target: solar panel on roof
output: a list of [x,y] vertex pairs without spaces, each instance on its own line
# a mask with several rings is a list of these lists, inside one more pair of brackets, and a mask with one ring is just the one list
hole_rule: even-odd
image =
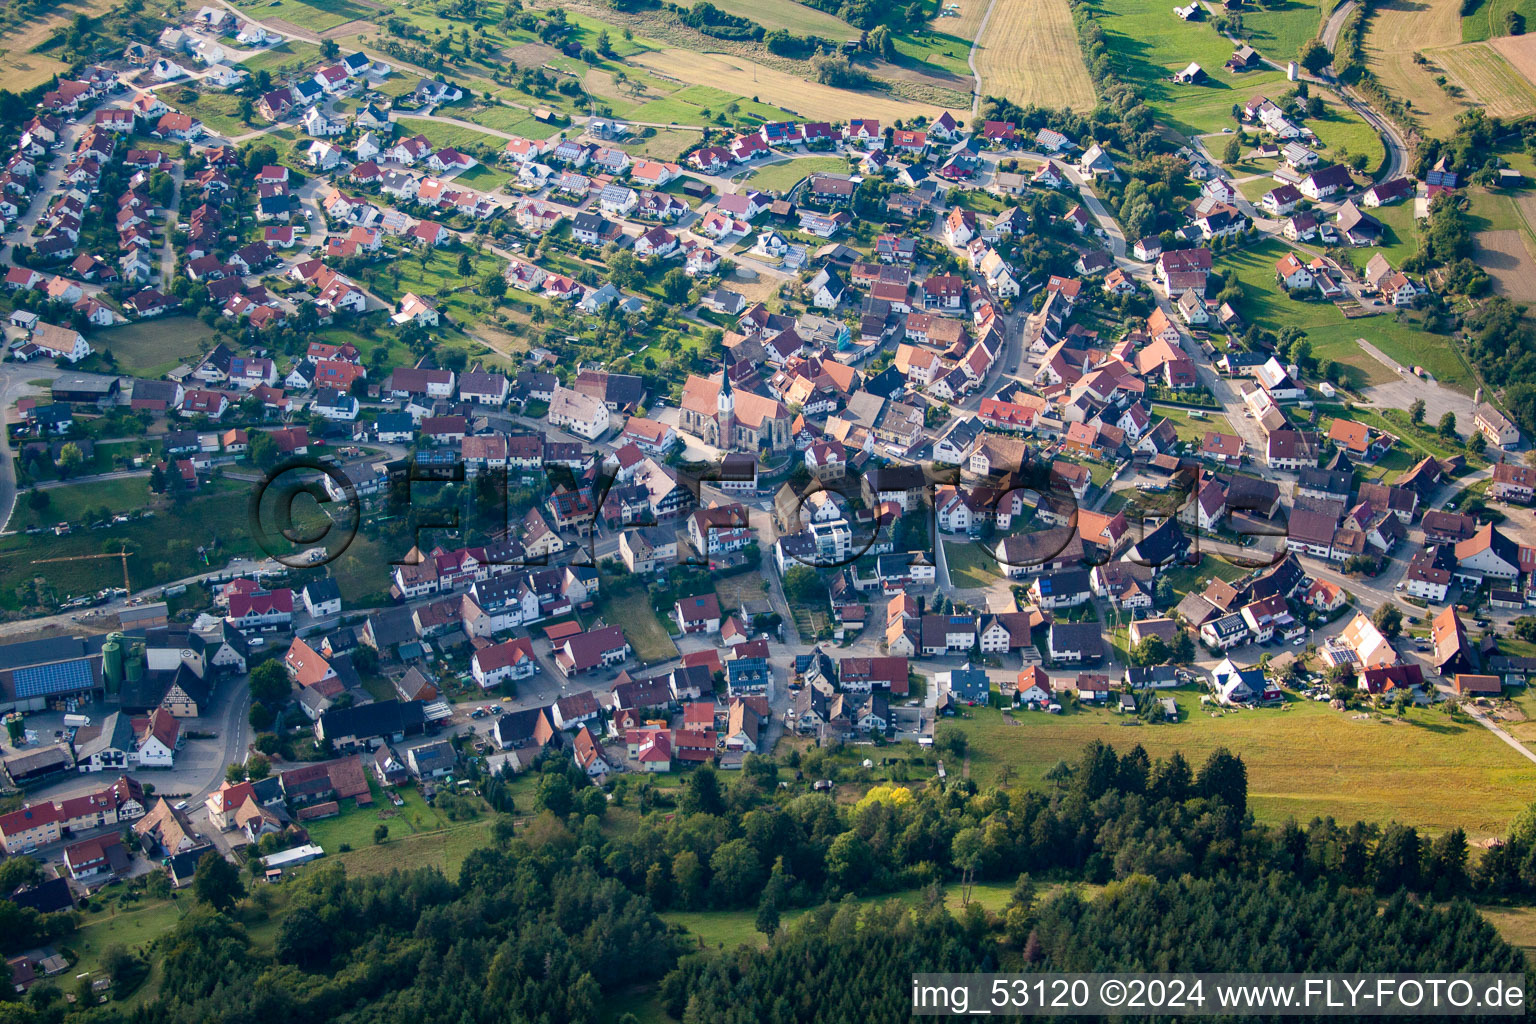
[[89,661],[82,659],[71,661],[35,666],[17,670],[12,674],[17,699],[23,699],[92,688],[93,680]]

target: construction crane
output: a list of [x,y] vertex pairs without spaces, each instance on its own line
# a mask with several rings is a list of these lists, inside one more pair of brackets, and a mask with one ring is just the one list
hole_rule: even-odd
[[34,565],[41,564],[57,563],[108,558],[120,558],[122,562],[125,596],[132,593],[127,560],[133,552],[125,550],[120,552],[54,558],[34,560],[30,563]]

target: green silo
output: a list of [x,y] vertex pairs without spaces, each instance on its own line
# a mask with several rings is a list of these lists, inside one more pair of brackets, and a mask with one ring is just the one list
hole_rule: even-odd
[[147,656],[144,641],[133,638],[129,638],[124,641],[126,647],[124,658],[124,671],[126,681],[133,684],[141,682],[144,678],[147,667]]
[[103,664],[103,675],[107,694],[117,694],[124,676],[123,647],[124,638],[121,633],[111,633],[102,648]]

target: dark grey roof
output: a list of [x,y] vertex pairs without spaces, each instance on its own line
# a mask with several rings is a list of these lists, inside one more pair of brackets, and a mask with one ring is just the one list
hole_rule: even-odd
[[28,887],[19,889],[6,898],[18,906],[30,908],[40,913],[49,913],[73,908],[74,904],[68,882],[64,877],[55,877]]
[[87,652],[84,641],[77,637],[55,637],[4,645],[0,647],[0,671],[67,660],[84,656]]
[[381,650],[417,638],[410,609],[402,607],[388,609],[370,616],[368,621],[376,642]]
[[321,732],[330,737],[355,737],[360,739],[391,735],[421,727],[425,721],[422,701],[399,702],[391,700],[343,708],[334,708],[325,712],[320,719]]
[[110,750],[131,751],[135,750],[135,739],[129,718],[120,712],[114,712],[107,716],[96,730],[82,742],[77,740],[75,751],[78,760],[85,760],[97,754]]
[[341,596],[338,585],[335,579],[328,577],[310,581],[303,588],[304,595],[312,603],[319,604],[329,601],[339,600]]

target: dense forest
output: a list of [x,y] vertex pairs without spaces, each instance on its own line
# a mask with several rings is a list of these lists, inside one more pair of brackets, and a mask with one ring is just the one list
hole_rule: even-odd
[[[1155,762],[1138,746],[1121,755],[1098,742],[1052,772],[1049,790],[978,790],[970,781],[918,788],[878,785],[853,804],[779,785],[794,769],[758,757],[728,783],[708,768],[691,773],[683,790],[662,791],[646,778],[625,779],[609,801],[562,757],[539,763],[527,826],[497,821],[491,845],[471,853],[454,882],[430,867],[349,878],[341,864],[318,863],[276,891],[256,883],[249,893],[232,865],[198,875],[194,911],[140,955],[113,953],[108,973],[140,979],[156,964],[154,1000],[132,1009],[119,1002],[77,1012],[50,983],[0,1007],[0,1024],[91,1021],[154,1024],[444,1021],[471,1024],[593,1021],[636,992],[651,991],[683,1023],[903,1021],[913,971],[1144,969],[1522,970],[1522,959],[1463,898],[1523,895],[1536,883],[1536,812],[1518,818],[1508,839],[1469,869],[1465,837],[1453,832],[1428,840],[1406,825],[1258,824],[1249,813],[1243,760],[1221,749],[1196,770],[1177,754]],[[696,938],[656,916],[667,909],[738,909],[771,939],[766,949],[702,950]],[[1011,898],[995,913],[970,900],[973,883],[987,878],[1012,886]],[[492,780],[485,795],[498,810],[513,810],[507,786]],[[259,943],[245,928],[276,915]],[[789,759],[817,770],[814,753]]]

